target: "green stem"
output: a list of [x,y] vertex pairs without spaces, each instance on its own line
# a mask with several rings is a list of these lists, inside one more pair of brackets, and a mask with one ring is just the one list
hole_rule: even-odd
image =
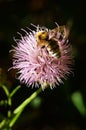
[[19,90],[21,86],[19,85],[14,89],[13,90],[10,94],[10,97],[14,97],[12,96]]
[[22,110],[23,109],[36,97],[42,90],[42,88],[40,88],[35,92],[28,98],[22,103],[21,102],[20,106],[19,106],[12,112],[15,114]]
[[15,123],[23,111],[26,106],[39,94],[42,90],[42,88],[40,88],[35,92],[28,98],[22,103],[21,102],[20,106],[17,107],[13,112],[13,114],[16,114],[10,122],[9,125],[12,129],[12,127]]
[[8,97],[9,93],[9,91],[5,85],[0,86],[2,87],[7,97]]
[[[10,122],[11,114],[11,108],[10,108],[12,104],[10,95],[8,98],[8,101],[9,109],[7,113],[8,117],[8,121]],[[11,128],[9,123],[9,130],[12,130],[12,126]]]

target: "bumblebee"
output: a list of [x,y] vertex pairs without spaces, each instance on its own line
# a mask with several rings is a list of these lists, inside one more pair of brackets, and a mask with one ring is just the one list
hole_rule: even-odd
[[51,30],[42,30],[37,32],[36,34],[37,46],[40,46],[42,48],[46,48],[48,52],[50,55],[58,58],[61,57],[61,53],[60,48],[58,42],[61,42],[61,40],[65,39],[66,41],[69,35],[69,28],[65,25],[62,26],[58,26],[55,28]]
[[58,42],[54,39],[53,38],[49,39],[49,32],[45,30],[41,31],[40,31],[36,33],[37,46],[42,48],[46,48],[46,49],[50,55],[54,57],[55,56],[56,57],[60,57],[60,52]]

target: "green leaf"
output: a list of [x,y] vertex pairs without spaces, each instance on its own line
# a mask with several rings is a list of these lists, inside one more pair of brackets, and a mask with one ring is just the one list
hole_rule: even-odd
[[6,121],[4,118],[0,123],[0,129],[5,125]]
[[86,110],[83,99],[82,94],[79,92],[75,92],[71,95],[71,99],[73,103],[77,109],[81,114],[82,115],[86,115]]
[[12,127],[15,123],[19,117],[23,110],[23,109],[20,111],[16,114],[15,113],[15,117],[14,115],[9,124],[9,127]]
[[40,88],[35,92],[22,103],[12,112],[15,114],[17,113],[26,107],[32,100],[36,98],[36,96],[43,90]]

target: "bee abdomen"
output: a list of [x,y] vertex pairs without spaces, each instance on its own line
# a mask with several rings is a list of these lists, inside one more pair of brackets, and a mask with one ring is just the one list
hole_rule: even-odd
[[57,42],[58,41],[52,40],[50,40],[48,45],[47,48],[48,51],[50,55],[54,57],[59,57],[57,58],[61,57],[61,54],[59,46]]

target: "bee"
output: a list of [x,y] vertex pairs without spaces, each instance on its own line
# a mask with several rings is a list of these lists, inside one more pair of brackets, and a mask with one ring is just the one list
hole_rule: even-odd
[[37,46],[41,47],[42,48],[46,48],[46,49],[51,56],[59,58],[61,57],[61,52],[58,42],[61,42],[61,40],[65,39],[66,41],[69,35],[69,29],[64,25],[62,26],[58,26],[55,28],[51,30],[42,30],[37,32],[36,34]]

